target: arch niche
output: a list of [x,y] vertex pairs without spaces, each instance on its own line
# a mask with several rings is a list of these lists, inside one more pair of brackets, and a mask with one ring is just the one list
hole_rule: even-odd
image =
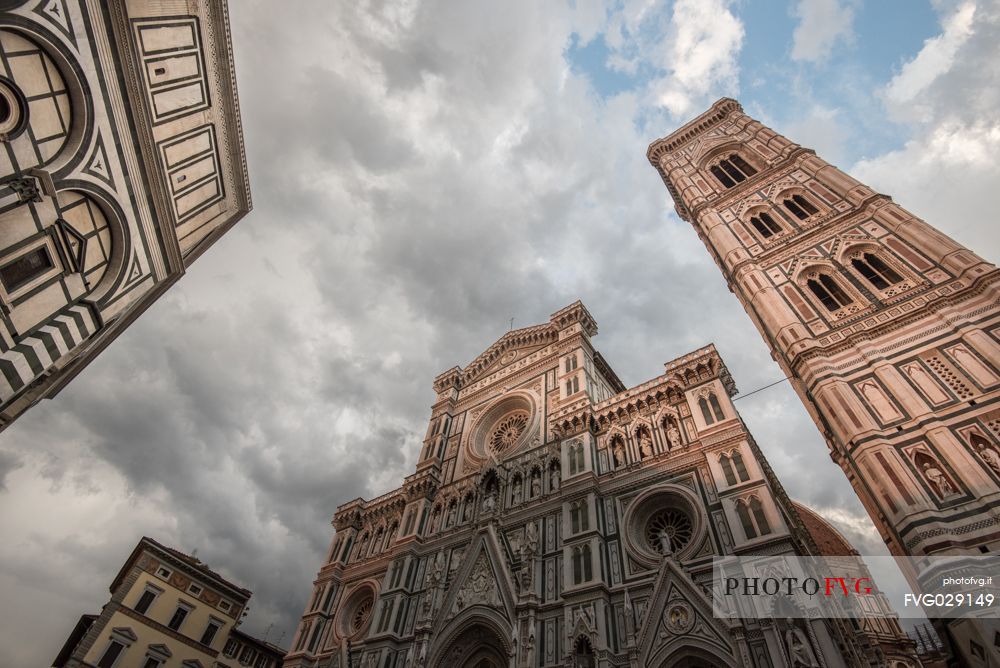
[[713,648],[703,646],[698,640],[682,645],[659,660],[660,661],[649,664],[658,668],[735,668],[736,664],[731,657],[720,653]]

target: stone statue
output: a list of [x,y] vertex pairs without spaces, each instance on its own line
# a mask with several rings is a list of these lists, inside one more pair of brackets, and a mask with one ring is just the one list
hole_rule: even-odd
[[650,457],[653,455],[652,441],[648,433],[643,432],[639,442],[641,454],[643,458]]
[[442,515],[440,508],[436,508],[433,515],[430,532],[434,533],[438,531],[440,527],[441,513]]
[[616,468],[624,466],[625,462],[625,456],[624,447],[620,441],[616,441],[612,447],[614,462]]
[[457,516],[457,504],[453,502],[449,507],[446,525],[450,527],[455,525]]
[[941,470],[936,465],[926,461],[923,465],[923,472],[925,477],[940,497],[944,498],[955,494],[958,492]]
[[536,470],[532,473],[531,480],[531,494],[532,498],[539,496],[541,493],[541,477],[539,472]]
[[495,496],[492,489],[486,493],[483,502],[483,512],[489,513],[493,511],[495,507]]
[[437,588],[443,581],[445,570],[445,557],[443,551],[439,551],[436,556],[431,577],[431,587]]
[[559,489],[560,483],[560,469],[557,467],[552,467],[550,470],[550,491],[555,491]]
[[516,505],[521,503],[522,499],[522,487],[520,478],[518,478],[513,482],[512,505]]
[[672,556],[673,552],[671,538],[666,528],[662,528],[658,533],[658,538],[661,554],[665,557]]
[[669,448],[672,449],[679,447],[681,444],[681,438],[679,429],[672,421],[667,431],[667,439],[669,444]]
[[808,639],[803,631],[797,626],[793,624],[786,630],[784,639],[790,662],[791,668],[820,668],[817,661]]
[[539,544],[539,540],[537,528],[535,522],[531,521],[526,526],[525,540],[524,543],[523,550],[525,558],[530,559],[534,557],[538,552]]
[[465,499],[463,507],[463,522],[466,522],[470,520],[472,515],[473,498],[470,496]]
[[1000,476],[1000,457],[994,449],[981,444],[979,446],[978,452],[982,460],[996,473]]

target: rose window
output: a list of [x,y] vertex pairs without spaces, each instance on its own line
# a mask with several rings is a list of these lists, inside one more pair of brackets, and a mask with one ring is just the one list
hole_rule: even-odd
[[494,428],[489,438],[489,443],[493,452],[499,454],[514,445],[524,432],[527,426],[529,417],[528,413],[523,411],[518,411],[502,419]]
[[373,602],[372,598],[367,597],[357,604],[350,619],[350,634],[352,635],[363,629],[369,618],[372,612]]
[[659,511],[652,515],[646,524],[645,535],[649,547],[662,555],[667,548],[671,553],[675,553],[682,549],[690,542],[693,532],[693,525],[690,517],[680,509],[668,508]]

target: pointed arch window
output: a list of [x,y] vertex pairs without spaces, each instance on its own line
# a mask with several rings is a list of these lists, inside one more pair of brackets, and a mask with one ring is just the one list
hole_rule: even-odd
[[577,503],[574,502],[570,504],[571,529],[574,534],[580,532],[580,509]]
[[762,504],[758,497],[755,496],[750,499],[749,505],[760,536],[771,534],[771,529]]
[[706,425],[710,425],[714,423],[714,419],[709,409],[708,403],[705,397],[701,397],[698,402],[701,411]]
[[876,255],[869,253],[865,253],[859,258],[853,258],[851,261],[852,266],[870,283],[877,289],[882,290],[886,289],[891,285],[901,282],[903,278]]
[[722,454],[720,458],[720,464],[728,486],[732,486],[738,483],[737,481],[729,455]]
[[798,193],[785,198],[783,202],[784,207],[793,215],[800,220],[804,220],[815,214],[819,213],[819,209],[806,198]]
[[760,212],[749,219],[750,223],[761,236],[766,239],[780,233],[782,230],[781,226],[766,212]]
[[732,462],[740,481],[744,482],[749,480],[749,475],[741,454],[738,450],[732,452]]
[[757,538],[757,532],[750,514],[750,511],[745,502],[741,499],[736,504],[736,511],[744,533],[747,539]]
[[725,417],[720,404],[715,393],[709,393],[709,402],[711,406],[714,413],[715,419],[720,421],[726,418]]
[[715,164],[708,169],[725,188],[730,188],[744,181],[751,176],[757,173],[757,170],[741,157],[737,154],[732,154]]
[[582,472],[584,469],[584,449],[583,444],[577,443],[574,448],[575,456],[576,468],[577,472]]
[[589,544],[585,544],[581,550],[583,565],[583,581],[589,581],[593,578],[592,569],[591,548]]
[[573,570],[573,578],[574,584],[579,584],[583,578],[582,553],[582,549],[577,547],[572,550],[573,558],[572,556]]
[[807,281],[807,286],[828,311],[833,312],[854,302],[852,298],[841,288],[833,278],[826,274],[820,273],[815,279],[811,278]]

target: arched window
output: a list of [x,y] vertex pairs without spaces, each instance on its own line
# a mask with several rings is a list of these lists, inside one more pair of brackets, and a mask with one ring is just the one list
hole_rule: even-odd
[[901,282],[904,279],[899,274],[886,264],[878,257],[870,253],[864,253],[861,258],[853,258],[851,261],[852,266],[870,283],[877,289],[884,290],[893,284]]
[[591,548],[589,544],[585,544],[582,548],[581,552],[581,556],[583,563],[583,581],[590,581],[592,578]]
[[724,454],[720,458],[720,464],[726,480],[727,485],[731,486],[737,484],[737,481],[729,456]]
[[579,503],[580,531],[586,531],[589,529],[589,508],[585,499]]
[[719,181],[726,188],[730,188],[737,184],[743,182],[758,171],[737,154],[732,154],[715,165],[711,166],[709,170]]
[[585,636],[580,636],[577,640],[574,647],[574,661],[573,665],[577,668],[593,668],[595,665],[595,656],[589,640]]
[[761,502],[756,496],[751,498],[749,503],[752,514],[757,526],[759,535],[766,535],[772,532]]
[[573,534],[580,532],[580,510],[579,506],[576,502],[570,503],[571,530]]
[[706,397],[701,397],[698,402],[706,425],[711,425],[714,421],[714,420],[709,409],[708,403],[705,398]]
[[574,447],[574,454],[576,465],[576,471],[581,473],[584,469],[584,448],[581,443],[577,443]]
[[751,539],[757,537],[757,533],[750,515],[750,511],[743,499],[736,502],[736,511],[744,533],[747,539]]
[[582,557],[582,550],[577,547],[572,549],[573,578],[574,584],[579,584],[582,580],[583,576]]
[[732,461],[741,482],[749,480],[749,475],[740,452],[737,450],[732,452]]
[[854,302],[850,297],[829,275],[820,273],[816,279],[808,279],[807,286],[810,290],[820,301],[828,311],[833,312]]
[[787,210],[800,220],[806,219],[819,212],[819,209],[807,199],[801,195],[796,194],[783,199],[783,204]]
[[760,212],[749,219],[751,224],[763,238],[768,238],[783,231],[781,227],[767,212]]
[[719,402],[715,393],[711,393],[709,396],[709,400],[716,419],[722,421],[725,417]]

